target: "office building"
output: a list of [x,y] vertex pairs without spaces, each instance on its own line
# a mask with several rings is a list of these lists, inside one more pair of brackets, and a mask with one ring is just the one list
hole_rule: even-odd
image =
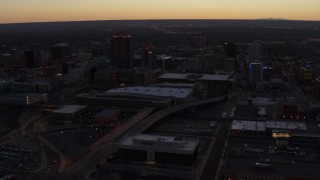
[[62,60],[67,59],[71,57],[71,46],[69,44],[65,43],[59,43],[61,44],[56,44],[51,47],[51,56],[53,60]]
[[266,81],[270,81],[271,78],[273,78],[273,72],[274,74],[273,69],[273,68],[269,66],[264,66],[263,69],[264,74],[263,75],[263,80]]
[[35,67],[34,56],[34,51],[29,50],[25,52],[26,61],[25,66],[27,69],[31,69]]
[[22,67],[27,69],[40,68],[42,65],[42,53],[37,51],[30,50],[26,50],[28,51],[25,51],[25,62],[22,63]]
[[133,66],[133,56],[134,58],[133,49],[133,43],[131,35],[127,34],[123,32],[121,32],[116,34],[112,37],[111,44],[111,66],[118,69],[131,69]]
[[223,69],[223,65],[225,58],[224,54],[220,53],[216,53],[212,54],[208,54],[204,55],[203,60],[203,72],[208,73],[213,73],[214,71],[218,71]]
[[166,70],[170,69],[173,59],[171,56],[161,55],[157,55],[157,68],[161,68],[165,70]]
[[[195,58],[191,57],[193,58],[183,58],[183,61],[181,65],[183,72],[200,73],[204,72],[203,71],[203,60],[199,58]],[[212,70],[211,71],[212,73]]]
[[250,43],[248,47],[248,59],[247,59],[249,63],[258,62],[260,62],[261,58],[261,54],[260,50],[261,46],[259,43],[253,42],[254,43]]
[[73,64],[68,66],[68,70],[66,71],[67,73],[65,76],[65,80],[69,82],[79,82],[84,80],[84,78],[86,70],[86,64]]
[[226,56],[226,58],[229,58],[236,59],[237,54],[236,49],[236,44],[235,44],[232,42],[227,42],[229,43],[225,43],[224,46],[224,52]]
[[141,51],[141,63],[142,67],[143,67],[154,70],[157,68],[157,60],[156,49],[153,45],[147,44],[149,45],[144,45],[144,46]]
[[255,84],[263,81],[263,64],[261,63],[251,63],[249,66],[249,82]]
[[234,72],[236,65],[236,60],[233,58],[225,58],[223,65],[224,72],[225,71],[227,72],[230,73]]
[[96,58],[103,57],[106,55],[106,51],[105,44],[104,44],[100,42],[93,42],[92,45],[92,50],[91,48],[92,54],[92,56]]

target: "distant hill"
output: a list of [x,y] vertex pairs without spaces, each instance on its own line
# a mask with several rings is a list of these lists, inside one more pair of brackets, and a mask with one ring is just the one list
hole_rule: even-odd
[[274,21],[287,21],[291,19],[277,18],[260,18],[256,20],[261,20]]

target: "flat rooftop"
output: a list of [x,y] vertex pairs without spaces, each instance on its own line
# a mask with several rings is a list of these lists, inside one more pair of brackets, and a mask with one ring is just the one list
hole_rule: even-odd
[[184,88],[164,87],[157,87],[147,86],[149,87],[143,86],[138,86],[134,87],[130,87],[113,89],[104,92],[104,94],[129,94],[146,95],[150,96],[167,97],[173,97],[182,99],[186,98],[193,93],[193,89],[191,88]]
[[174,136],[148,135],[150,134],[140,134],[136,135],[130,136],[124,140],[120,143],[119,148],[125,149],[129,149],[147,151],[163,152],[167,153],[186,154],[193,154],[197,147],[199,143],[199,139],[197,138],[181,138]]
[[180,73],[166,73],[162,75],[157,78],[164,79],[187,79],[186,76],[186,74]]
[[157,87],[167,87],[182,88],[194,88],[195,85],[192,83],[160,83],[158,84],[152,84],[152,86]]
[[201,80],[214,81],[228,81],[228,80],[230,76],[228,75],[211,74],[210,74],[204,74],[201,79]]
[[157,78],[162,79],[173,79],[196,80],[213,81],[226,81],[228,80],[230,76],[228,75],[210,74],[201,74],[183,73],[166,73]]
[[71,114],[76,113],[86,108],[88,106],[76,105],[66,105],[62,107],[53,111],[53,113],[62,114]]
[[297,122],[278,121],[250,121],[234,120],[232,124],[231,129],[235,130],[239,130],[258,131],[266,131],[267,128],[272,129],[277,129],[296,130],[307,130],[307,127],[305,123]]
[[232,124],[231,129],[236,130],[242,130],[259,131],[266,131],[266,127],[264,122],[252,121],[244,121],[234,120]]
[[281,129],[296,130],[307,130],[306,124],[305,123],[297,122],[292,122],[276,121],[266,121],[265,123],[267,128],[277,129]]

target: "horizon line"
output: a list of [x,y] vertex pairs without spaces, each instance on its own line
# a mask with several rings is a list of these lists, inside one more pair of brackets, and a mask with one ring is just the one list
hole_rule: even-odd
[[104,21],[150,21],[173,20],[171,21],[180,20],[226,20],[233,21],[231,20],[242,21],[297,21],[316,22],[320,22],[320,20],[304,20],[294,19],[276,18],[265,18],[247,19],[223,19],[205,18],[194,18],[196,19],[190,18],[183,18],[173,19],[166,18],[162,19],[110,19],[92,20],[71,20],[53,21],[40,21],[22,22],[3,23],[0,22],[0,25],[4,25],[23,24],[27,24],[46,23],[62,23],[81,22],[85,22]]

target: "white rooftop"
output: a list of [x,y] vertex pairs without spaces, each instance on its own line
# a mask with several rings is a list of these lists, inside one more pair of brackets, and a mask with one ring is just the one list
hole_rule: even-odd
[[201,79],[201,80],[205,80],[220,81],[227,81],[229,79],[229,75],[225,75],[213,74],[203,74],[202,78]]
[[[228,80],[230,76],[229,75],[213,74],[195,74],[195,76],[199,76],[199,78],[195,78],[199,80],[216,81],[226,81]],[[188,75],[189,76],[193,74],[183,73],[165,73],[158,78],[161,79],[188,79]]]
[[234,120],[232,124],[232,125],[231,129],[236,130],[243,130],[260,131],[264,131],[266,130],[265,123],[266,122],[250,121],[244,121]]
[[140,86],[136,86],[134,87],[130,87],[113,89],[103,92],[106,94],[116,93],[119,94],[119,93],[128,94],[147,95],[152,96],[167,97],[186,98],[193,92],[193,89],[191,88],[184,88],[164,87]]
[[266,122],[266,126],[267,128],[278,129],[284,129],[293,130],[297,129],[302,130],[307,130],[307,128],[305,124],[306,123],[296,122],[291,122],[275,121],[268,121]]
[[158,78],[167,79],[187,79],[186,76],[186,74],[180,73],[166,73],[162,75]]
[[66,105],[62,107],[53,111],[53,113],[68,114],[76,113],[77,112],[81,110],[82,110],[88,106],[76,105]]
[[138,134],[136,135],[130,136],[120,143],[119,148],[130,149],[148,151],[163,152],[170,153],[189,154],[193,154],[197,147],[199,143],[199,139],[197,138],[178,138],[174,136],[164,136],[156,135],[142,134]]
[[246,121],[234,120],[232,124],[231,129],[235,130],[239,130],[258,131],[266,131],[266,129],[277,129],[296,130],[307,130],[305,123],[297,122],[293,122],[275,121],[262,121],[264,122],[256,121]]

